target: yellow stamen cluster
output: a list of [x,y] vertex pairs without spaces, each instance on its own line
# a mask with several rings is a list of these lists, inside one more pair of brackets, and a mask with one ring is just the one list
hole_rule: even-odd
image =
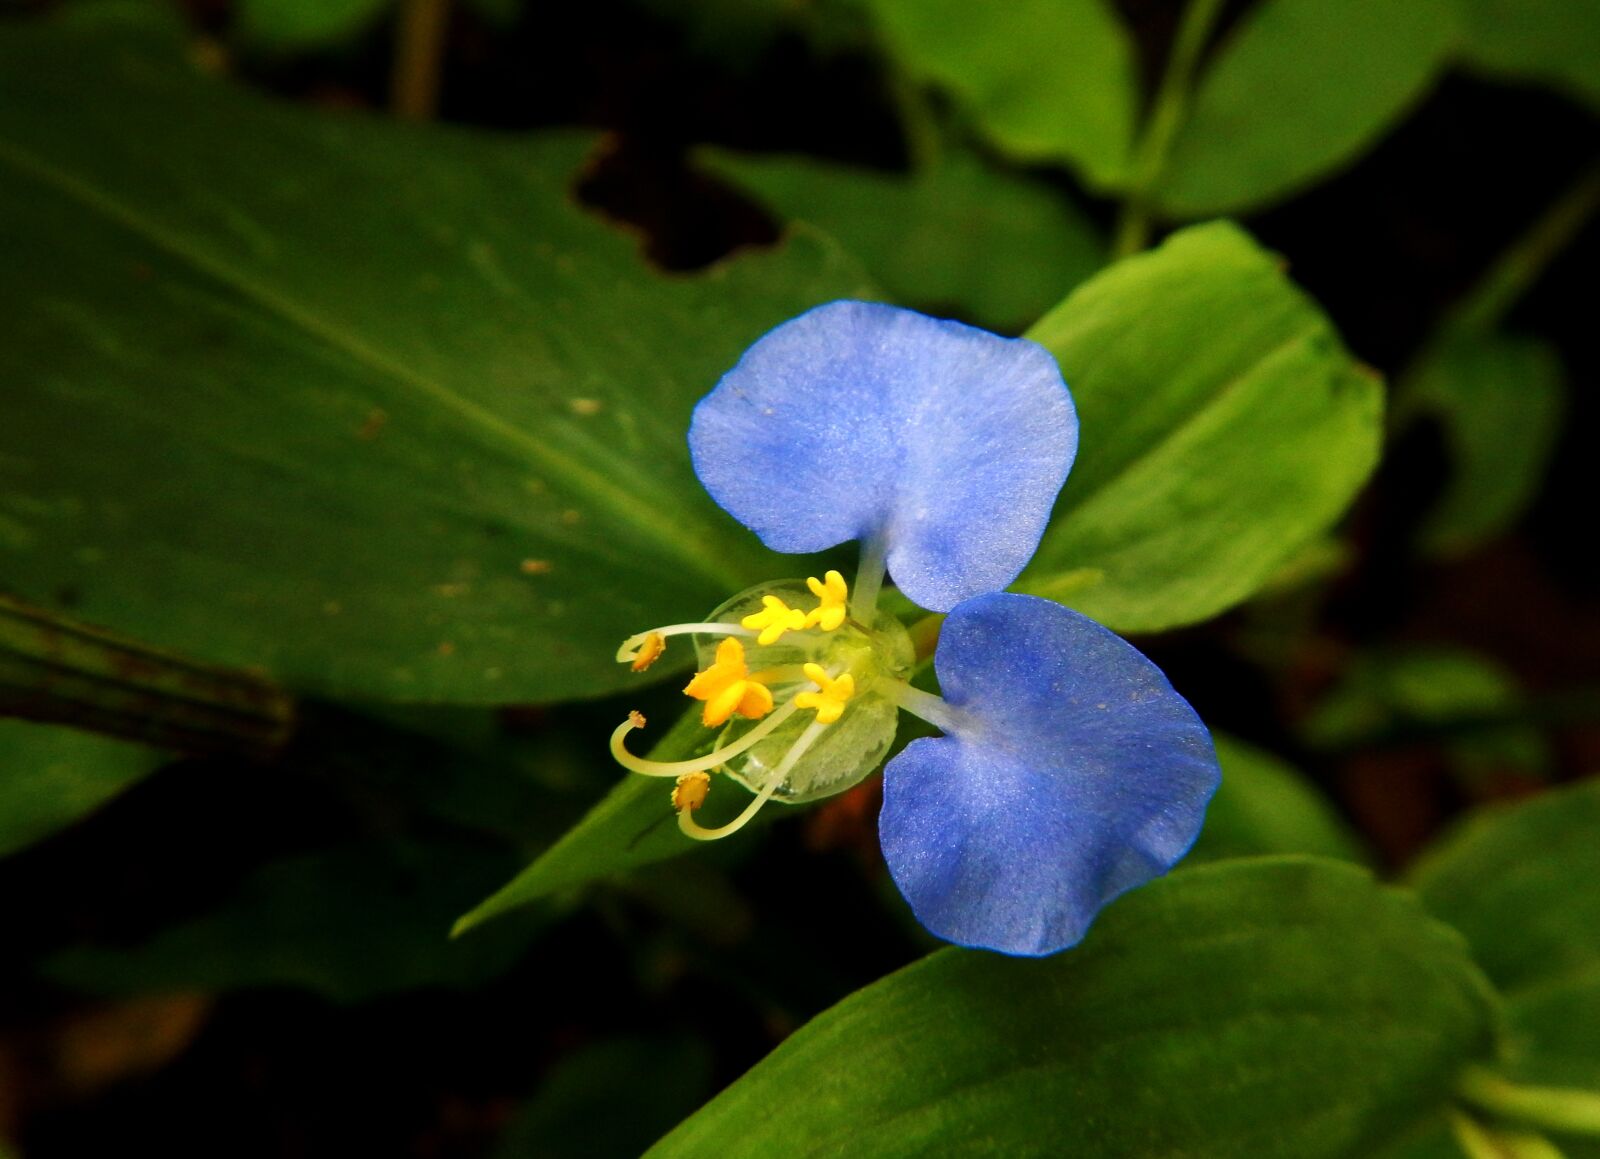
[[772,710],[774,701],[771,690],[749,674],[743,646],[736,637],[727,637],[719,644],[713,664],[696,675],[684,689],[686,695],[706,703],[701,716],[706,727],[717,727],[724,723],[735,713],[750,719],[758,719]]
[[836,678],[831,678],[821,666],[814,663],[808,663],[803,666],[804,675],[818,686],[818,690],[799,693],[794,699],[794,704],[801,709],[814,709],[816,713],[816,723],[824,725],[836,722],[842,715],[846,704],[855,693],[854,677],[848,672]]
[[665,638],[658,632],[649,632],[638,646],[638,650],[631,663],[631,669],[634,673],[645,671],[660,657],[666,648]]
[[708,773],[701,771],[684,774],[678,778],[671,794],[671,802],[674,810],[680,812],[687,810],[691,812],[701,807],[709,793],[710,777]]
[[805,618],[805,627],[819,627],[825,631],[834,631],[842,625],[846,616],[846,605],[848,590],[845,580],[837,570],[829,570],[821,581],[814,577],[807,578],[807,586],[820,602]]
[[788,631],[799,631],[807,626],[807,614],[801,610],[789,608],[781,598],[771,595],[766,595],[761,598],[763,606],[761,611],[743,617],[740,622],[744,628],[760,631],[756,641],[762,646],[769,646],[775,643]]

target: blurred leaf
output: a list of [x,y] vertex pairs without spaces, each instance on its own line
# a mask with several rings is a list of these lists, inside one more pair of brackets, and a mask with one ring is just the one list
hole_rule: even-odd
[[1052,523],[1019,588],[1066,603],[1122,632],[1153,631],[1204,620],[1249,597],[1338,518],[1369,474],[1379,453],[1383,391],[1375,376],[1352,361],[1325,315],[1285,277],[1278,261],[1234,226],[1218,222],[1181,231],[1155,251],[1120,262],[1081,287],[1028,332],[1056,355],[1077,404],[1084,440]]
[[1451,483],[1423,533],[1429,550],[1458,554],[1509,528],[1536,495],[1558,435],[1565,399],[1563,369],[1558,353],[1543,341],[1493,334],[1452,337],[1430,350],[1411,374],[1412,401],[1441,420],[1453,461]]
[[1491,1053],[1495,1023],[1494,998],[1455,934],[1426,917],[1412,899],[1347,866],[1307,859],[1232,861],[1172,875],[1125,897],[1105,913],[1082,946],[1051,959],[1030,961],[948,948],[857,993],[811,1022],[654,1148],[652,1156],[839,1154],[864,1157],[959,1154],[1126,1156],[1279,1155],[1298,1159],[1358,1155],[1433,1111],[1447,1098],[1461,1065]]
[[662,276],[645,265],[633,241],[576,208],[567,187],[589,140],[566,134],[511,138],[320,114],[271,102],[190,73],[170,32],[44,22],[0,29],[0,194],[9,242],[0,252],[0,288],[15,305],[0,364],[10,403],[0,437],[0,566],[21,595],[199,656],[268,669],[287,683],[341,695],[486,703],[577,697],[615,688],[630,675],[612,661],[617,637],[641,626],[697,616],[763,575],[790,573],[706,498],[690,468],[684,437],[691,405],[762,331],[817,302],[865,291],[837,251],[807,236],[694,276]]
[[16,851],[59,830],[155,770],[167,757],[142,745],[105,738],[64,727],[0,719],[0,856]]
[[889,52],[913,78],[928,80],[949,89],[997,145],[1025,161],[1069,163],[1094,185],[1111,187],[1123,177],[1131,145],[1137,94],[1132,45],[1113,6],[1104,0],[1018,0],[1002,5],[976,4],[960,0],[868,0],[880,23]]
[[1600,778],[1571,786],[1552,790],[1516,805],[1480,810],[1425,854],[1409,877],[1431,912],[1460,929],[1489,976],[1513,998],[1531,987],[1600,972]]
[[1458,0],[1465,18],[1460,50],[1466,62],[1493,73],[1548,83],[1600,110],[1600,7],[1591,0]]
[[695,1039],[652,1039],[628,1037],[599,1041],[576,1052],[557,1065],[504,1131],[492,1155],[493,1159],[630,1159],[641,1154],[656,1138],[700,1104],[711,1091],[712,1059],[708,1045]]
[[1223,773],[1222,784],[1209,807],[1201,835],[1185,864],[1229,858],[1269,854],[1303,853],[1362,863],[1370,860],[1359,839],[1326,799],[1299,773],[1272,755],[1233,738],[1213,734]]
[[1530,1085],[1581,1088],[1600,1091],[1600,967],[1575,976],[1534,987],[1515,996],[1507,1005],[1512,1033],[1510,1060],[1504,1074],[1514,1081]]
[[904,176],[797,157],[759,157],[712,151],[703,155],[711,170],[750,189],[784,218],[809,221],[836,237],[895,299],[925,309],[953,311],[974,322],[1000,331],[1019,332],[1105,262],[1105,249],[1094,225],[1061,194],[1040,183],[991,168],[970,153],[948,153],[932,168]]
[[469,942],[451,942],[447,936],[453,915],[510,871],[515,862],[505,850],[449,843],[408,844],[368,842],[292,858],[260,869],[217,911],[161,932],[143,944],[126,948],[86,947],[62,952],[45,961],[45,972],[57,982],[104,994],[299,986],[346,1004],[424,986],[473,987],[504,971],[519,956],[535,930],[537,918],[505,923]]
[[235,0],[233,32],[247,46],[278,51],[290,51],[325,48],[339,45],[355,37],[394,4],[395,0]]
[[1234,29],[1201,80],[1189,118],[1180,129],[1155,195],[1163,208],[1174,216],[1189,217],[1241,210],[1281,198],[1359,155],[1385,132],[1431,87],[1452,45],[1455,28],[1453,0],[1261,0]]
[[1422,649],[1395,653],[1372,653],[1359,656],[1339,682],[1303,723],[1308,744],[1327,749],[1347,749],[1443,737],[1451,762],[1469,778],[1506,770],[1536,774],[1544,771],[1550,761],[1543,736],[1534,726],[1499,722],[1521,709],[1525,700],[1510,674],[1487,658],[1463,649]]
[[[510,881],[459,919],[452,934],[459,935],[504,912],[601,879],[705,847],[680,833],[670,806],[673,779],[631,774],[619,768],[617,785],[565,834]],[[685,713],[648,754],[649,759],[660,761],[684,760],[708,751],[716,738],[701,726],[698,709]],[[749,801],[749,793],[727,781],[717,786],[698,816],[708,828],[731,820]],[[754,824],[770,818],[776,810],[765,810]]]

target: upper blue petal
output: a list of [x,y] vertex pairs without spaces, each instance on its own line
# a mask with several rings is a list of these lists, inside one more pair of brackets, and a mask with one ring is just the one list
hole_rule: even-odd
[[1039,345],[882,304],[842,301],[821,306],[779,326],[758,340],[695,409],[688,439],[696,472],[714,500],[777,552],[814,552],[851,540],[884,536],[889,574],[908,597],[925,608],[945,611],[967,597],[1007,586],[1031,558],[1076,451],[1078,427],[1072,402],[1052,355]]
[[1079,942],[1102,905],[1171,868],[1191,847],[1221,776],[1209,734],[1195,713],[1150,661],[1106,628],[1049,600],[995,592],[960,604],[945,621],[935,659],[943,694],[959,722],[944,737],[915,740],[885,768],[880,835],[889,870],[923,926],[948,941],[1016,954],[1047,955]]

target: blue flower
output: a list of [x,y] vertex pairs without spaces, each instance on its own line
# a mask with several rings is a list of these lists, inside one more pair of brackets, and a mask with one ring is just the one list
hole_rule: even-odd
[[[688,438],[696,471],[714,499],[776,551],[813,552],[858,539],[862,557],[853,590],[840,573],[757,585],[699,621],[652,629],[625,640],[617,659],[643,671],[662,654],[671,636],[693,636],[702,666],[686,687],[710,733],[698,756],[668,763],[643,759],[627,750],[625,738],[646,722],[635,712],[612,733],[611,752],[630,771],[675,779],[672,801],[682,832],[701,841],[737,832],[771,798],[796,803],[843,791],[874,771],[888,753],[901,709],[930,720],[945,735],[915,740],[886,765],[880,835],[890,872],[920,921],[934,934],[960,944],[1026,955],[1050,954],[1078,942],[1106,902],[1172,867],[1192,845],[1220,776],[1209,736],[1193,711],[1149,661],[1105,628],[1051,601],[1001,592],[1032,557],[1076,452],[1078,420],[1051,354],[1037,345],[880,304],[836,301],[781,325],[756,342],[696,408]],[[906,597],[946,617],[934,659],[943,697],[912,687],[916,653],[904,626],[876,605],[885,570]],[[715,772],[739,781],[755,795],[738,818],[711,830],[695,820]]]

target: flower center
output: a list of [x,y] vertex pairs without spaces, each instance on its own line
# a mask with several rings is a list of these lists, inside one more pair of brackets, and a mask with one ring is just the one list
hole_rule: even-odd
[[[701,669],[685,688],[686,695],[702,702],[701,724],[717,732],[704,756],[673,762],[646,761],[628,752],[622,740],[643,722],[635,713],[613,733],[612,750],[619,762],[636,773],[679,778],[672,800],[682,829],[692,837],[724,836],[738,829],[770,798],[795,804],[842,791],[868,776],[884,758],[895,735],[900,694],[913,666],[914,650],[904,627],[891,614],[849,602],[848,586],[836,570],[823,577],[762,584],[736,595],[699,623],[664,626],[629,638],[616,658],[641,671],[662,654],[669,636],[692,635]],[[757,795],[740,819],[717,830],[702,829],[692,816],[709,793],[711,773],[724,773]]]

